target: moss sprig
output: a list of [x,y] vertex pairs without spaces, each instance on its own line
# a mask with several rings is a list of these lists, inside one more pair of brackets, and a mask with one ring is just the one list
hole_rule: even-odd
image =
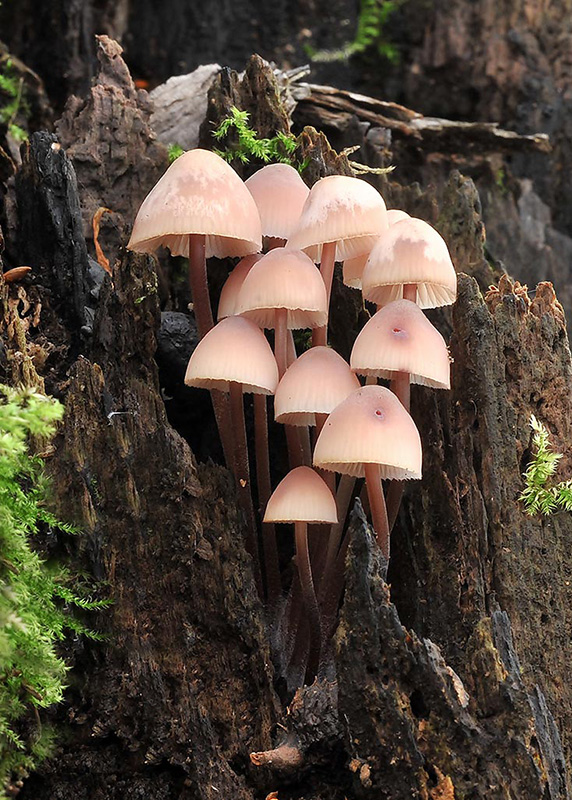
[[236,159],[244,164],[248,163],[253,159],[261,160],[264,164],[273,162],[286,163],[296,167],[294,153],[297,148],[297,143],[294,135],[277,132],[273,138],[259,138],[257,132],[249,126],[249,113],[232,106],[228,117],[224,119],[213,133],[213,137],[219,142],[225,139],[234,132],[234,142],[224,150],[214,149],[215,153],[230,163]]
[[561,482],[551,487],[547,487],[548,481],[555,473],[562,455],[553,451],[548,430],[533,414],[530,419],[530,425],[534,432],[532,444],[533,456],[523,476],[525,481],[525,487],[519,498],[523,503],[528,514],[532,515],[541,514],[545,516],[560,510],[572,511],[572,480]]
[[396,47],[387,38],[385,29],[389,19],[405,0],[361,0],[356,32],[353,40],[336,49],[329,49],[315,50],[310,45],[306,45],[306,53],[313,62],[320,63],[346,61],[352,56],[374,49],[379,56],[394,64],[399,62],[399,53]]
[[18,76],[14,71],[12,61],[8,58],[0,64],[0,122],[6,125],[11,136],[18,142],[25,141],[28,137],[27,132],[14,121],[19,114],[27,114],[29,111],[24,94],[24,76]]

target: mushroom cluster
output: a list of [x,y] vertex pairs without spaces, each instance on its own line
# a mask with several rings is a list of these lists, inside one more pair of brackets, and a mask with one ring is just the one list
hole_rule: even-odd
[[[399,508],[404,481],[421,478],[422,442],[409,411],[410,383],[449,389],[449,356],[445,342],[420,309],[452,304],[456,295],[456,275],[444,240],[429,224],[398,210],[387,210],[381,194],[362,179],[342,176],[323,177],[309,191],[295,169],[285,164],[267,165],[243,183],[228,164],[211,152],[194,149],[176,160],[144,201],[138,213],[128,248],[149,254],[162,245],[189,259],[189,278],[200,341],[190,358],[184,383],[210,390],[227,464],[235,476],[258,591],[267,604],[274,629],[278,665],[292,687],[323,672],[329,641],[343,587],[343,569],[348,541],[345,526],[350,504],[364,477],[372,525],[384,559],[389,560],[391,530]],[[334,263],[343,262],[344,283],[360,290],[374,312],[355,340],[349,364],[328,345],[328,322]],[[284,427],[290,470],[272,492],[268,435],[268,396],[274,396],[274,421]],[[223,287],[214,326],[207,281],[206,259],[211,256],[240,258]],[[277,546],[276,525],[294,524],[296,570],[288,588],[280,560],[287,548]],[[244,393],[253,394],[255,481],[253,485],[244,414]],[[298,356],[292,335],[295,330],[312,330],[312,347]],[[389,381],[389,388],[377,384],[380,379]]]

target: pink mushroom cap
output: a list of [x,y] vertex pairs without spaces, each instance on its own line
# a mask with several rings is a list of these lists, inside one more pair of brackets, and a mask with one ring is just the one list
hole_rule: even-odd
[[330,414],[316,443],[313,461],[314,467],[364,478],[364,464],[379,464],[381,468],[381,478],[401,480],[421,478],[422,456],[420,436],[413,421],[396,396],[388,389],[378,386],[365,386],[353,393]]
[[256,325],[243,317],[230,316],[220,322],[207,333],[197,345],[189,361],[184,381],[186,385],[229,392],[231,382],[242,384],[243,391],[266,395],[274,393],[278,382],[278,370],[274,354],[263,333]]
[[206,236],[206,256],[227,257],[242,256],[260,251],[262,246],[260,220],[255,202],[244,183],[230,165],[214,153],[199,148],[187,152],[175,160],[144,200],[136,216],[128,248],[137,252],[152,253],[161,245],[168,247],[173,255],[189,256],[189,234],[202,234]]
[[402,220],[411,218],[409,214],[402,210],[398,209],[387,209],[387,217],[389,226],[391,226]]
[[315,414],[328,414],[351,393],[360,387],[359,381],[345,360],[332,349],[324,346],[317,346],[303,353],[287,370],[280,381],[276,390],[274,404],[276,421],[288,425],[308,426],[316,424]]
[[445,341],[416,304],[408,300],[399,300],[391,303],[381,309],[368,321],[355,340],[350,359],[350,364],[353,371],[363,375],[368,375],[390,379],[398,372],[409,373],[410,382],[435,388],[450,389],[450,357]]
[[431,308],[451,304],[456,300],[457,278],[446,243],[437,231],[425,221],[415,218],[408,218],[394,224],[380,237],[371,251],[362,275],[362,289],[364,297],[380,306],[402,298],[404,285],[416,284],[417,288],[417,304],[422,308]]
[[263,236],[288,239],[299,219],[302,209],[310,191],[296,170],[291,165],[278,163],[268,165],[259,170],[246,180],[245,185],[251,193],[259,210]]
[[268,501],[263,522],[287,522],[326,523],[333,524],[337,523],[337,511],[335,498],[323,479],[312,469],[306,466],[301,466],[290,471],[277,487]]
[[287,329],[313,328],[325,326],[327,319],[327,301],[325,285],[319,271],[309,257],[301,251],[284,248],[276,248],[265,255],[250,269],[243,282],[237,302],[238,312],[265,328],[275,328],[275,309],[287,309]]
[[336,260],[341,261],[358,256],[370,250],[375,240],[388,226],[385,203],[379,192],[363,180],[351,177],[335,175],[323,178],[312,187],[303,209],[298,223],[288,242],[288,247],[304,250],[317,263],[321,261],[322,245],[329,242],[337,242],[336,253]]

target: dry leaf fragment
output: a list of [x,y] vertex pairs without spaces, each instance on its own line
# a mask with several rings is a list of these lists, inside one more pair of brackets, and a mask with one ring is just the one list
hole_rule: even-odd
[[99,235],[101,218],[105,212],[112,213],[110,208],[99,207],[93,217],[93,237],[97,260],[99,264],[107,273],[111,275],[112,271],[110,267],[109,261],[102,250],[98,240]]
[[21,266],[9,270],[3,273],[3,277],[6,282],[16,282],[20,280],[27,274],[31,271],[32,268],[28,266]]

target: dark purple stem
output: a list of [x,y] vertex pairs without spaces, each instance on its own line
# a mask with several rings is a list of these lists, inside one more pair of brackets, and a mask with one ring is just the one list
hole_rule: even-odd
[[383,490],[381,482],[380,464],[365,464],[365,477],[373,527],[376,533],[376,538],[385,559],[389,563],[390,549],[390,536],[388,520]]
[[262,585],[257,537],[257,530],[252,499],[248,452],[245,423],[242,383],[230,382],[230,399],[232,426],[235,437],[235,463],[236,467],[235,476],[237,484],[239,501],[246,518],[246,547],[253,560],[253,569],[256,583],[260,596],[262,596]]
[[[200,339],[214,326],[208,287],[206,264],[206,236],[199,234],[189,234],[189,280],[192,297],[194,314]],[[227,466],[232,469],[233,465],[233,444],[228,399],[225,394],[217,390],[211,390],[211,397],[213,408]]]
[[[267,396],[260,394],[254,394],[255,449],[256,459],[256,468],[260,516],[262,518],[271,494],[271,486],[268,439]],[[269,606],[274,606],[281,593],[281,584],[275,526],[271,523],[262,523],[262,529],[263,547],[267,595]]]

